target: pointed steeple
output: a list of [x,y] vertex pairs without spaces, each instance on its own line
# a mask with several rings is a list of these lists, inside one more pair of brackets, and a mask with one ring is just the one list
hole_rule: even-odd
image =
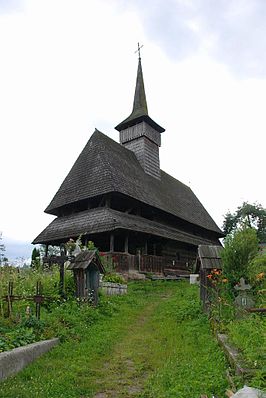
[[148,110],[145,92],[140,53],[140,48],[138,43],[139,59],[133,107],[132,112],[128,118],[115,127],[120,133],[120,144],[134,152],[144,171],[148,174],[160,180],[161,173],[160,170],[159,147],[161,146],[161,133],[166,130],[157,124],[148,114]]
[[149,117],[145,91],[144,84],[141,61],[140,55],[138,61],[138,66],[136,83],[134,99],[133,108],[132,112],[129,117],[116,126],[115,129],[119,131],[123,130],[128,127],[132,126],[143,121],[145,121],[152,127],[156,130],[161,133],[166,130],[160,126],[154,121]]
[[139,57],[138,69],[137,74],[135,93],[134,99],[133,108],[132,112],[128,119],[138,117],[144,115],[148,115],[148,110],[145,91],[144,84],[143,75],[142,71],[141,58]]

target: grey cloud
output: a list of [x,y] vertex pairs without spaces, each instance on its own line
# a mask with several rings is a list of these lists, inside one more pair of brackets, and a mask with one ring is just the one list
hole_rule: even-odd
[[240,77],[266,77],[266,0],[260,0],[145,0],[119,2],[126,8],[129,4],[136,9],[148,36],[159,43],[168,56],[176,60],[183,59],[202,50],[204,43],[210,39],[214,44],[207,49],[209,55],[228,66],[233,73]]

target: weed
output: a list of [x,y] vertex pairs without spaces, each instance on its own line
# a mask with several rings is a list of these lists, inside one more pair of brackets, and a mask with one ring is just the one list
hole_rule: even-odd
[[200,311],[197,288],[190,286],[186,283],[153,282],[129,282],[128,295],[107,298],[101,297],[99,308],[95,308],[72,301],[63,303],[45,316],[46,325],[50,331],[60,333],[64,342],[24,370],[14,378],[4,381],[1,385],[0,397],[11,398],[57,398],[92,397],[99,391],[112,391],[115,397],[136,396],[158,398],[198,396],[202,393],[222,395],[227,385],[224,375],[225,371],[225,363],[223,355],[211,334],[207,319]]

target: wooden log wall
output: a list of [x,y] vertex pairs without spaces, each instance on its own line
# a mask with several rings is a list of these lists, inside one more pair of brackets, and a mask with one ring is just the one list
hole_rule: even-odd
[[190,250],[173,244],[173,245],[169,244],[169,245],[163,247],[162,250],[162,256],[166,258],[167,263],[167,267],[180,268],[187,268],[187,264],[191,265],[195,262],[197,254],[196,247],[194,253],[190,248]]
[[132,254],[113,252],[115,253],[108,253],[106,258],[112,259],[115,266],[116,271],[121,272],[126,272],[130,270],[136,270],[142,272],[149,272],[162,273],[163,269],[167,264],[166,260],[163,256],[143,255],[132,255]]

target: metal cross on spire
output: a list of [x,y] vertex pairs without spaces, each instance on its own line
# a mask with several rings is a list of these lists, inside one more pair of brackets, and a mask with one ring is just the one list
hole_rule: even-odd
[[144,46],[142,45],[140,46],[138,42],[138,49],[134,52],[137,53],[138,51],[139,59],[141,58],[140,55],[140,49]]

